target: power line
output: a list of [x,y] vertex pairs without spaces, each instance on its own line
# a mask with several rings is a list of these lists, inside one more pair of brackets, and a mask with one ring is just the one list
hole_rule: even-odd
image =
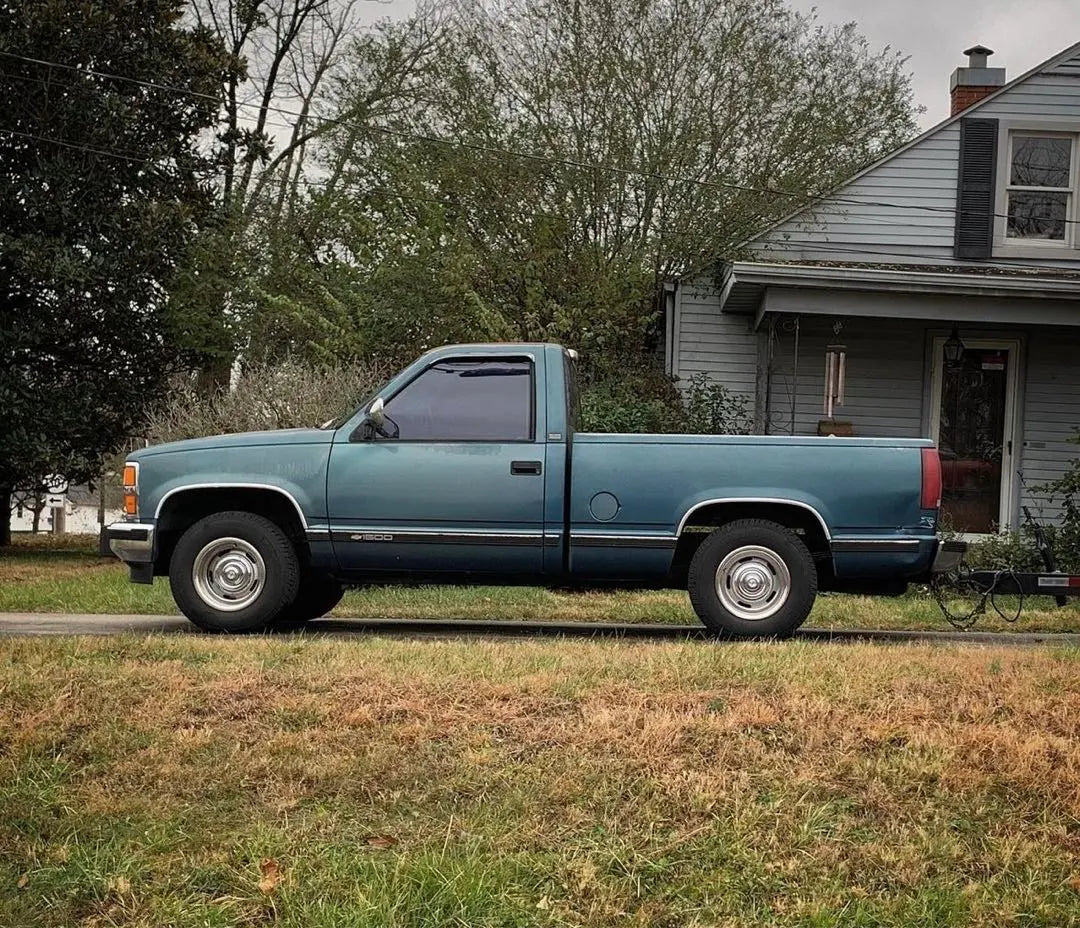
[[125,154],[120,152],[38,135],[2,127],[0,127],[0,132],[13,136],[29,140],[54,144],[65,148],[136,163],[144,164],[153,167],[161,167],[161,161],[153,161]]
[[[672,183],[694,184],[708,189],[731,190],[762,195],[785,197],[802,202],[802,211],[818,204],[832,204],[948,214],[956,214],[961,211],[955,207],[850,198],[825,193],[810,195],[774,188],[666,174],[660,172],[521,151],[432,135],[368,124],[360,125],[346,120],[300,112],[283,107],[251,101],[236,101],[236,107],[251,108],[313,122],[404,138],[410,140],[459,147],[485,154],[591,171],[597,170]],[[0,56],[48,67],[60,68],[109,80],[119,80],[150,88],[187,95],[223,106],[225,102],[218,96],[186,88],[109,73],[56,61],[31,57],[0,50]],[[1080,224],[1080,220],[1066,218],[1060,221],[1070,225]],[[994,218],[1010,219],[1006,213],[989,213]],[[293,128],[272,123],[275,128]]]
[[[832,202],[846,202],[838,198],[821,195],[810,195],[773,188],[665,174],[659,172],[520,151],[461,140],[368,124],[360,125],[349,121],[303,113],[278,106],[248,101],[237,101],[236,105],[303,119],[412,140],[463,148],[481,153],[592,171],[602,171],[674,183],[692,184],[715,190],[731,190],[807,201],[807,205],[826,199]],[[93,75],[109,80],[127,81],[142,86],[191,96],[212,101],[221,107],[225,103],[220,97],[185,88],[110,73],[60,62],[30,57],[0,50],[0,55],[30,63]],[[910,208],[902,205],[880,201],[851,200],[850,204],[888,208]],[[913,205],[911,208],[939,211],[947,208]]]
[[[143,164],[153,167],[160,167],[160,162],[137,157],[127,153],[85,145],[0,127],[0,132],[26,139],[53,144],[66,148]],[[402,200],[465,209],[466,205],[449,200],[422,197],[387,186],[370,186],[360,187],[350,184],[339,184],[339,189],[360,194],[382,193]],[[807,242],[804,251],[850,256],[889,257],[894,259],[899,256],[896,250],[876,249],[860,246]],[[991,268],[1014,271],[1023,270],[1037,271],[1046,274],[1054,269],[1045,266],[1021,262],[982,261],[972,265],[941,264],[942,268],[959,267],[978,273],[980,268]],[[658,235],[691,236],[697,234],[693,229],[656,228]],[[330,186],[331,181],[300,177],[294,180],[308,188]],[[532,218],[562,218],[559,213],[543,211],[527,211],[518,214]],[[883,227],[908,228],[905,224],[886,220],[874,222]],[[631,221],[621,227],[634,226],[635,222]],[[909,258],[919,258],[908,254]],[[892,264],[916,262],[897,262]]]
[[[47,88],[53,86],[45,79],[41,77],[27,74],[18,74],[7,72],[0,72],[0,80],[12,79],[22,81],[36,83]],[[279,121],[268,120],[264,121],[265,126],[286,131],[291,131],[295,129],[296,124]],[[216,123],[225,124],[230,123],[230,117],[226,114],[222,114],[216,117]],[[259,106],[255,102],[247,101],[238,101],[238,105],[247,106]],[[173,88],[179,93],[196,93],[193,91],[186,91],[181,88]],[[74,69],[83,73],[90,73],[95,74],[99,72],[91,72],[84,69]],[[0,51],[0,55],[10,55],[10,53]],[[128,78],[116,77],[121,80],[135,80]],[[371,2],[383,2],[383,0],[371,0]],[[36,58],[28,60],[36,62]],[[311,118],[309,113],[306,118]]]
[[[495,156],[502,156],[589,170],[601,170],[671,182],[691,183],[714,189],[735,189],[745,192],[803,198],[799,194],[775,189],[667,175],[661,173],[522,152],[437,136],[412,133],[379,126],[363,125],[306,114],[276,106],[266,106],[250,101],[237,101],[237,105],[312,120],[420,141],[456,146]],[[104,79],[126,81],[142,86],[190,95],[223,105],[219,97],[186,88],[112,74],[69,64],[0,51],[0,55],[48,67],[54,67],[97,76]],[[847,198],[823,195],[810,198],[806,205],[807,210],[816,202],[957,214],[956,208]],[[71,148],[153,165],[153,162],[128,155],[55,139],[4,130],[10,133]],[[896,252],[850,247],[831,248],[826,245],[814,245],[813,250],[855,255],[895,256]],[[1046,272],[1046,266],[1022,263],[998,263],[980,262],[979,267],[995,266],[1004,269],[1030,269]],[[909,227],[906,223],[873,217],[863,217],[858,221],[881,226]],[[693,234],[688,230],[657,230],[662,234]],[[311,187],[319,183],[307,178],[297,178],[302,183]],[[996,218],[1009,218],[1006,214],[993,213]],[[534,217],[555,214],[533,213]],[[1069,224],[1080,222],[1066,219]],[[405,199],[410,195],[400,194]]]

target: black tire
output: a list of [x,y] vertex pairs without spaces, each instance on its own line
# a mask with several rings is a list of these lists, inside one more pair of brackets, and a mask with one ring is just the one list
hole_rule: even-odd
[[[227,511],[206,516],[186,530],[176,545],[170,562],[169,575],[174,599],[182,614],[205,631],[229,633],[248,633],[266,630],[295,599],[299,586],[301,570],[295,548],[279,526],[263,516],[244,511]],[[243,596],[238,595],[225,609],[214,605],[226,601],[225,584],[231,584],[237,575],[244,584]],[[214,553],[215,542],[221,553]]]
[[741,638],[786,637],[803,623],[811,611],[817,592],[817,572],[812,558],[804,542],[787,528],[769,521],[748,519],[733,522],[714,530],[696,551],[689,568],[688,589],[693,607],[705,626],[718,635]]
[[274,630],[288,631],[300,628],[310,621],[325,616],[339,603],[345,592],[344,587],[336,580],[328,575],[316,572],[306,572],[301,577],[298,592],[292,604],[275,619],[273,624]]

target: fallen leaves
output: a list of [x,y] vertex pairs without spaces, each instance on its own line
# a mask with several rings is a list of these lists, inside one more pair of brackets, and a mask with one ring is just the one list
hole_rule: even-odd
[[367,842],[368,846],[378,849],[388,849],[393,847],[399,843],[398,839],[388,835],[375,835],[368,837]]
[[29,873],[23,873],[19,878],[17,882],[17,888],[22,889],[26,888],[29,882]]
[[269,895],[273,893],[282,881],[283,875],[280,867],[277,861],[271,858],[263,858],[259,864],[261,878],[258,885],[260,891],[264,894]]

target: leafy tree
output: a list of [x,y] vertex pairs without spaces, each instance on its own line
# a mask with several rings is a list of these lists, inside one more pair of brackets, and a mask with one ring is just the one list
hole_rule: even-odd
[[[439,38],[438,17],[425,7],[402,26],[381,22],[365,28],[362,0],[188,0],[189,15],[219,38],[228,49],[232,66],[225,75],[219,130],[214,140],[221,200],[217,221],[201,236],[170,287],[171,296],[193,322],[195,356],[204,372],[203,382],[217,387],[226,383],[239,355],[255,364],[265,351],[264,338],[278,345],[294,337],[316,354],[325,354],[314,334],[339,335],[338,352],[345,350],[344,332],[334,327],[335,303],[324,285],[320,258],[302,227],[305,201],[313,178],[310,168],[311,154],[319,140],[345,121],[367,122],[413,104]],[[346,80],[341,70],[346,63],[364,84],[343,106],[330,106],[329,85]],[[315,333],[305,332],[303,319],[319,319]],[[308,310],[311,301],[321,306],[321,313]]]
[[[491,331],[570,342],[617,373],[651,347],[661,281],[723,254],[731,254],[766,223],[792,210],[914,133],[911,93],[902,58],[890,51],[874,52],[850,25],[832,28],[788,9],[781,0],[501,0],[483,4],[459,0],[439,52],[441,62],[418,103],[365,121],[341,119],[320,146],[325,180],[309,203],[312,252],[325,256],[320,271],[366,351],[438,343],[465,330],[481,338]],[[336,87],[337,112],[348,112],[366,91],[365,71],[356,67]]]
[[181,0],[0,0],[0,307],[0,407],[5,413],[0,439],[0,544],[9,541],[10,496],[15,488],[33,491],[44,475],[60,472],[73,482],[93,478],[103,457],[135,430],[179,357],[178,335],[185,323],[171,312],[162,284],[173,274],[180,254],[213,204],[209,163],[195,152],[198,136],[217,121],[217,98],[230,62],[220,44],[204,28],[183,28]]

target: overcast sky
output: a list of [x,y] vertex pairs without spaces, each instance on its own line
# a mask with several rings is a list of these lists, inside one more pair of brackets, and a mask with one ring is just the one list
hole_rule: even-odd
[[[817,7],[820,21],[835,23],[853,21],[876,48],[889,45],[909,56],[908,69],[912,75],[916,102],[927,110],[919,119],[924,129],[947,117],[949,78],[955,68],[965,63],[962,50],[981,43],[995,51],[989,65],[1007,68],[1007,80],[1019,75],[1080,39],[1080,0],[788,0],[797,9],[805,12]],[[415,8],[415,0],[368,0],[370,18],[405,16]]]
[[966,61],[961,51],[979,43],[995,50],[989,64],[993,67],[1005,67],[1007,80],[1016,77],[1080,39],[1080,2],[1074,0],[904,0],[794,0],[793,7],[805,11],[817,6],[820,20],[835,22],[854,21],[874,46],[890,45],[909,56],[908,69],[912,74],[916,101],[927,109],[919,121],[925,129],[948,116],[949,77],[954,69]]

